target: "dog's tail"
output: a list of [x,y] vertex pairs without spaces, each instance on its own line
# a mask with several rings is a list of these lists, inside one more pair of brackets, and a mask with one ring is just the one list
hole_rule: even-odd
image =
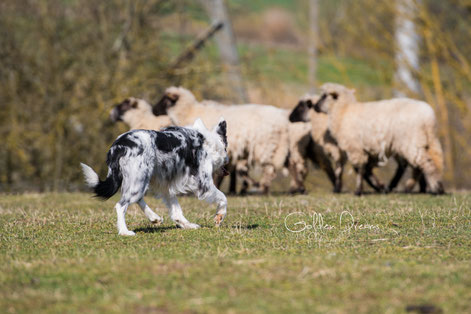
[[95,191],[95,196],[104,199],[108,199],[114,195],[118,190],[122,183],[122,175],[118,165],[118,163],[113,163],[113,162],[109,164],[108,173],[106,179],[103,181],[100,180],[97,173],[90,167],[88,165],[81,163],[82,170],[84,175],[86,184]]

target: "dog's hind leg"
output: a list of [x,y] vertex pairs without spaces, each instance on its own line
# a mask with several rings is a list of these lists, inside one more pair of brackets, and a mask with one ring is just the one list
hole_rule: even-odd
[[121,199],[116,206],[118,221],[118,230],[120,235],[127,235],[131,236],[136,234],[134,232],[127,229],[125,222],[125,216],[127,208],[130,204],[138,203],[141,208],[150,220],[152,221],[160,217],[151,210],[145,203],[143,199],[149,185],[150,175],[152,168],[146,168],[141,166],[145,163],[141,160],[133,160],[131,165],[137,165],[137,168],[142,169],[147,169],[147,171],[134,171],[135,167],[123,167],[122,170],[123,177],[122,186],[122,192]]
[[128,230],[125,220],[125,216],[129,203],[127,202],[123,202],[121,199],[115,206],[115,207],[117,214],[117,222],[118,234],[121,235],[129,236],[133,236],[136,234],[132,231]]
[[137,203],[146,216],[150,221],[150,222],[154,224],[159,225],[163,222],[163,218],[161,217],[153,211],[152,210],[146,203],[143,198]]
[[201,227],[197,224],[189,222],[184,216],[181,208],[176,197],[167,195],[163,197],[163,201],[166,206],[167,206],[169,213],[170,218],[176,223],[177,227],[184,229],[197,229]]

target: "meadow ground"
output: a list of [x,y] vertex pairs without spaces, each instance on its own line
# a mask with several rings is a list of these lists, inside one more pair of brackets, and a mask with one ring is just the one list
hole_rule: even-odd
[[210,223],[215,209],[190,197],[180,198],[187,219],[202,225],[200,230],[182,230],[174,228],[160,202],[147,196],[148,203],[165,217],[164,225],[153,227],[134,205],[127,213],[128,228],[137,232],[135,237],[117,236],[113,206],[117,198],[104,202],[93,199],[90,194],[44,194],[0,195],[0,309],[7,313],[22,313],[133,312],[137,313],[208,312],[379,312],[404,312],[407,306],[429,305],[447,312],[471,312],[471,193],[457,193],[438,197],[423,195],[370,195],[358,198],[351,195],[313,194],[305,196],[229,197],[229,213],[224,225],[218,229]]

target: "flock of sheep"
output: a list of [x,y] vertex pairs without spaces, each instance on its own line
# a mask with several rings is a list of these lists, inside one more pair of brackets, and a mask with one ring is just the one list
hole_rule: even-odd
[[[150,129],[157,130],[170,125],[189,126],[199,117],[208,126],[215,125],[221,116],[227,120],[228,149],[230,178],[229,193],[236,193],[238,176],[242,181],[240,193],[245,194],[250,189],[265,193],[269,192],[271,183],[279,171],[290,175],[290,193],[305,193],[304,181],[308,173],[307,160],[311,161],[325,172],[332,183],[334,192],[341,192],[343,169],[348,160],[356,171],[356,185],[355,194],[360,195],[363,191],[363,179],[377,192],[386,192],[394,190],[408,166],[412,168],[412,176],[406,183],[406,191],[411,191],[418,182],[421,191],[436,194],[445,193],[442,182],[443,162],[443,153],[436,133],[437,125],[434,112],[428,103],[407,98],[401,98],[372,102],[358,102],[352,90],[338,84],[328,83],[321,86],[321,95],[305,95],[291,111],[267,105],[248,104],[224,105],[211,100],[198,101],[190,91],[181,87],[168,87],[161,100],[152,106],[144,100],[130,97],[116,106],[111,113],[113,121],[123,121],[132,129]],[[398,169],[387,187],[373,174],[373,169],[385,163],[392,157],[397,161]],[[262,173],[259,183],[252,179],[249,174],[254,167],[261,167]],[[219,187],[224,177],[215,177],[215,183]]]

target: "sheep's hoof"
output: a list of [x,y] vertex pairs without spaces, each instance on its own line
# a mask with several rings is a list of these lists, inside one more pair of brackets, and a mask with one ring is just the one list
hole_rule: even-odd
[[294,188],[290,189],[290,194],[294,195],[299,194],[306,194],[306,189],[303,187],[299,187],[301,188]]
[[388,187],[382,186],[380,186],[380,193],[384,194],[388,194],[389,192],[389,191]]
[[362,191],[356,191],[355,190],[354,195],[359,196],[363,195],[362,194]]

